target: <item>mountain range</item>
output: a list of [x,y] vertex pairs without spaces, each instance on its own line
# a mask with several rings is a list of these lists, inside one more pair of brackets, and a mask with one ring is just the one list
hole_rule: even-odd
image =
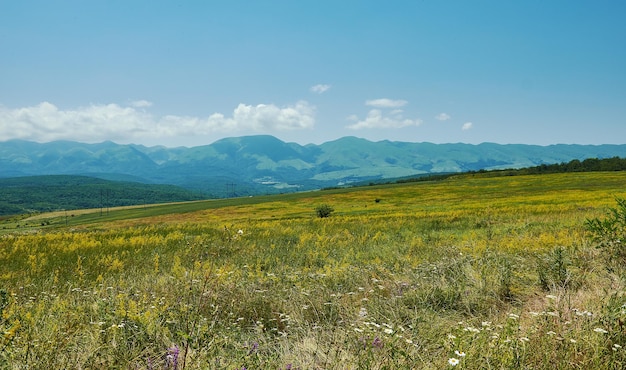
[[576,159],[622,157],[626,156],[626,145],[556,145],[544,146],[517,144],[440,144],[382,141],[374,142],[354,137],[346,137],[318,145],[312,144],[304,145],[284,142],[271,135],[226,138],[205,146],[168,148],[163,146],[150,147],[131,144],[118,144],[109,141],[95,144],[66,141],[42,143],[18,140],[0,142],[0,178],[46,175],[82,175],[112,180],[175,185],[216,197],[238,196],[307,190],[346,185],[351,183],[431,174],[526,167],[565,162]]

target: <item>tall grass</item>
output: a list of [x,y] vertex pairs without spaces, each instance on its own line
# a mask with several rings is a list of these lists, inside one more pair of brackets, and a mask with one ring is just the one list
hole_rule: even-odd
[[[624,328],[626,305],[623,274],[607,266],[603,250],[597,249],[585,229],[585,219],[602,219],[616,196],[624,196],[622,172],[589,174],[530,176],[488,179],[476,178],[312,193],[252,201],[225,203],[217,208],[165,212],[142,218],[124,219],[124,213],[112,213],[112,221],[80,224],[82,215],[73,219],[67,228],[54,222],[37,232],[5,234],[0,241],[0,367],[12,368],[248,369],[445,368],[623,368],[626,360]],[[336,209],[330,217],[318,218],[314,209],[320,202]]]

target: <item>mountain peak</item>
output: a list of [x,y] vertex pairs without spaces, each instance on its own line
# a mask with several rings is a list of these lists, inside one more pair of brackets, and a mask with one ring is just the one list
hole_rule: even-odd
[[255,135],[221,139],[209,145],[187,148],[146,147],[139,145],[125,145],[108,142],[89,144],[65,141],[42,143],[15,140],[0,142],[0,177],[9,177],[51,174],[76,174],[97,176],[131,176],[144,182],[178,185],[219,196],[232,196],[233,191],[227,192],[225,184],[237,184],[237,195],[242,195],[314,189],[357,181],[366,181],[423,174],[487,169],[515,168],[565,162],[575,159],[618,157],[626,154],[626,145],[561,145],[545,147],[533,145],[504,145],[488,143],[478,145],[464,144],[439,144],[383,141],[375,142],[353,136],[345,137],[318,145],[310,144],[304,146],[294,143],[287,143],[271,135]]

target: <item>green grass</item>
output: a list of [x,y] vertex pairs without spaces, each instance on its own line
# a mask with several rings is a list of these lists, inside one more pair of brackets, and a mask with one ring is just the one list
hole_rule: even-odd
[[[464,176],[443,181],[366,187],[284,195],[186,203],[76,214],[65,223],[64,215],[41,215],[29,228],[6,229],[0,239],[0,334],[0,363],[7,368],[174,368],[174,348],[178,348],[177,368],[198,369],[315,368],[336,369],[447,368],[449,359],[457,359],[459,368],[622,368],[626,360],[626,338],[622,326],[626,319],[623,272],[607,269],[605,250],[595,248],[584,229],[585,219],[603,217],[618,197],[626,197],[626,173],[612,172],[490,178]],[[324,203],[336,210],[328,218],[319,218],[314,210]]]

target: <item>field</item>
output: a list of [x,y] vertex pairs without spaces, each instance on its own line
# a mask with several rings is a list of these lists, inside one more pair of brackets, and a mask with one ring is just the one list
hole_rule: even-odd
[[[501,177],[464,176],[441,181],[390,185],[144,207],[43,215],[0,222],[0,368],[8,369],[443,369],[451,367],[473,369],[622,369],[626,364],[626,270],[623,250],[597,248],[585,226],[588,219],[604,219],[617,198],[626,198],[626,171]],[[314,209],[327,204],[335,210],[329,217],[319,218]]]

